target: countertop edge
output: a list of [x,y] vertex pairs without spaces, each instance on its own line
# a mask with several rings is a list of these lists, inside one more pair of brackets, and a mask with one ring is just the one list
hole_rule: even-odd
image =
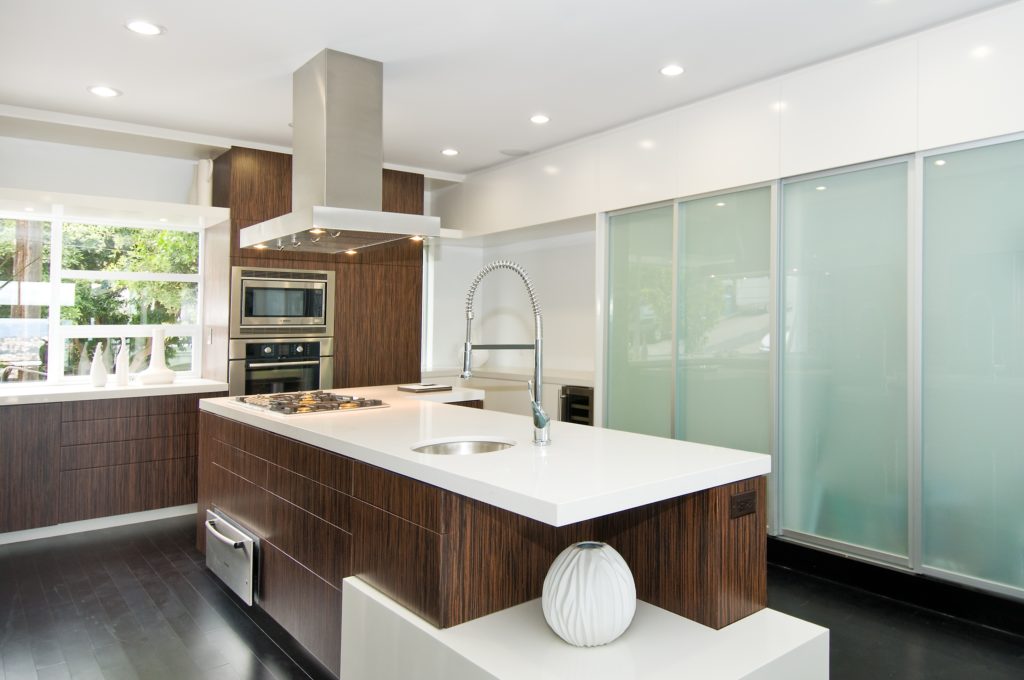
[[228,392],[228,386],[226,382],[203,379],[182,379],[169,384],[151,385],[131,384],[127,386],[109,386],[97,388],[87,383],[78,383],[27,387],[19,386],[0,391],[0,406],[55,403],[90,400],[128,398],[174,395],[178,394]]

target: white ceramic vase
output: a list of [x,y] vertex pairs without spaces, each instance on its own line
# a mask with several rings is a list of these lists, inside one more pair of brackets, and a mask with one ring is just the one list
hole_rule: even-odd
[[122,338],[119,350],[115,360],[115,384],[119,386],[126,386],[129,384],[130,370],[130,358],[127,338]]
[[174,371],[167,368],[165,358],[164,329],[158,328],[153,330],[150,364],[148,368],[140,372],[137,377],[140,383],[148,385],[157,384],[168,384],[174,382],[176,375]]
[[103,344],[101,341],[95,348],[90,370],[90,374],[91,382],[94,387],[104,387],[107,381],[108,373],[103,360]]
[[607,644],[621,635],[630,625],[636,610],[636,594],[635,583],[628,565],[617,551],[605,543],[589,541],[568,546],[554,561],[547,574],[543,585],[542,608],[547,623],[557,635],[570,644],[581,647],[589,647]]

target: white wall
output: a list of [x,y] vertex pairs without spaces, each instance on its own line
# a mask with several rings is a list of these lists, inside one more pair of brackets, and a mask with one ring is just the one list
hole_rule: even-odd
[[985,138],[1024,131],[1024,89],[1018,84],[1024,65],[1024,2],[1016,2],[972,17],[755,84],[703,101],[468,176],[464,183],[436,192],[433,208],[446,227],[485,234],[668,199],[687,196]]
[[105,196],[188,204],[196,162],[191,160],[0,136],[0,186],[13,188],[99,196]]
[[[548,370],[594,371],[595,233],[593,229],[568,231],[554,227],[549,230],[531,230],[498,244],[460,245],[458,241],[441,240],[430,247],[434,256],[432,280],[433,298],[429,301],[432,344],[428,369],[443,369],[461,366],[465,327],[465,295],[474,277],[484,265],[498,259],[510,259],[525,269],[534,285],[544,320],[544,362]],[[533,343],[534,334],[532,309],[522,281],[511,271],[499,270],[487,275],[478,289],[475,299],[474,341],[486,343]],[[487,359],[481,367],[489,371],[507,369],[529,369],[534,364],[531,350],[475,351],[476,359]]]

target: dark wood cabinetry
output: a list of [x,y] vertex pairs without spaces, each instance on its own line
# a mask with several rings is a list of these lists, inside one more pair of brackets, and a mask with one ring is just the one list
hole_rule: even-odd
[[11,531],[192,503],[196,498],[197,411],[199,398],[220,396],[224,393],[211,393],[77,401],[49,404],[0,407],[0,489],[4,490],[0,504],[0,531]]
[[[214,161],[213,193],[214,205],[231,209],[231,239],[230,266],[279,266],[289,268],[335,270],[338,289],[335,319],[335,388],[414,382],[420,379],[421,288],[422,284],[422,244],[408,239],[364,250],[354,255],[239,249],[239,233],[244,227],[285,214],[291,210],[291,155],[233,147]],[[424,179],[422,175],[384,169],[382,173],[382,211],[424,214]]]
[[[765,477],[752,478],[562,527],[554,527],[407,477],[208,413],[200,413],[199,518],[210,507],[216,506],[259,535],[267,546],[257,602],[337,675],[339,665],[341,579],[355,574],[434,625],[446,628],[539,597],[548,567],[560,551],[577,540],[605,540],[620,552],[635,574],[638,598],[714,628],[721,628],[766,606]],[[736,498],[745,501],[743,514],[730,512]],[[204,550],[204,531],[198,531],[197,544]]]
[[39,404],[0,407],[0,533],[51,525],[57,523],[58,467],[60,452],[60,404]]

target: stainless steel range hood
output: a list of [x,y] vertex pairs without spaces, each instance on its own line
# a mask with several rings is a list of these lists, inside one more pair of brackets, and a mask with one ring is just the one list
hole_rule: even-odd
[[415,236],[439,236],[440,220],[436,217],[381,211],[382,185],[382,63],[331,50],[324,50],[295,72],[293,79],[293,148],[292,213],[241,229],[240,247],[291,249],[310,252],[337,252],[368,247]]

